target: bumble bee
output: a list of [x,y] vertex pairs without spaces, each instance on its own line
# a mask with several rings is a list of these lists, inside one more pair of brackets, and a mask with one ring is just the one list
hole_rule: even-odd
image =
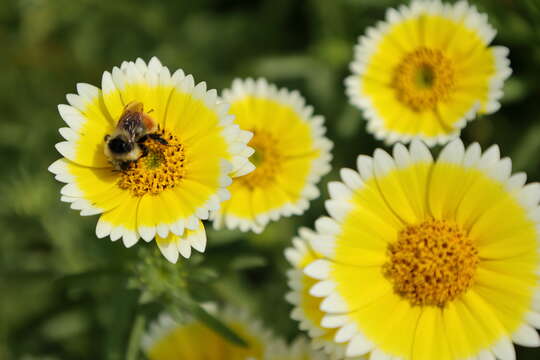
[[104,151],[110,162],[117,170],[124,171],[128,169],[131,163],[137,161],[138,159],[147,155],[147,150],[144,142],[149,138],[157,141],[164,145],[168,145],[167,141],[160,136],[160,134],[156,133],[159,129],[155,121],[146,113],[143,112],[143,103],[133,101],[126,105],[122,114],[113,133],[105,136],[105,144]]

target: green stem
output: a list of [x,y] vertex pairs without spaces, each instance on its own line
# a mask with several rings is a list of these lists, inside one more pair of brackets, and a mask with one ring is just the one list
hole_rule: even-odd
[[141,338],[144,331],[145,324],[146,320],[143,314],[137,314],[134,321],[129,340],[126,357],[127,360],[137,360],[140,348]]

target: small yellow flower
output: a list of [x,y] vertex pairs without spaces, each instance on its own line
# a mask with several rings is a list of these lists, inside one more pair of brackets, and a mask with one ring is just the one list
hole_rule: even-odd
[[[246,145],[251,138],[251,133],[239,129],[228,112],[229,105],[219,102],[216,90],[207,90],[204,82],[196,85],[192,76],[178,70],[173,74],[154,57],[147,64],[139,58],[136,62],[127,62],[102,75],[102,89],[87,84],[77,83],[78,95],[67,94],[68,105],[58,105],[60,114],[68,126],[59,130],[65,141],[58,143],[55,148],[65,157],[50,165],[49,170],[56,175],[56,179],[67,184],[61,189],[62,201],[70,202],[71,208],[81,211],[82,216],[100,214],[95,234],[100,238],[108,236],[114,241],[122,238],[125,247],[133,246],[141,237],[147,242],[155,238],[164,256],[171,262],[176,262],[179,254],[189,258],[192,248],[203,252],[206,244],[205,230],[201,220],[207,219],[230,195],[226,188],[232,183],[231,176],[244,175],[251,167],[246,155],[250,149]],[[121,156],[130,156],[131,162],[122,162],[122,167],[112,156],[108,141],[118,130],[118,124],[126,112],[133,108],[155,126],[151,136],[142,142],[129,145],[131,150]]]
[[[320,254],[313,250],[309,244],[309,239],[317,236],[317,234],[308,228],[301,228],[299,231],[299,236],[294,238],[292,242],[293,246],[285,250],[285,255],[287,259],[293,267],[287,272],[288,284],[291,290],[286,296],[287,301],[293,305],[293,309],[290,317],[299,322],[299,326],[301,330],[306,331],[311,338],[311,344],[314,349],[323,349],[333,359],[345,359],[346,344],[337,343],[333,341],[337,329],[325,328],[320,324],[325,314],[320,308],[322,298],[311,295],[310,290],[318,281],[306,275],[303,271],[306,266],[315,260],[324,258]],[[355,357],[356,360],[364,357]]]
[[256,321],[244,312],[227,308],[219,314],[220,319],[247,342],[247,347],[240,347],[228,341],[201,323],[193,320],[188,320],[181,323],[174,320],[168,315],[164,314],[154,323],[150,327],[147,334],[142,337],[142,348],[150,360],[176,360],[180,359],[193,360],[326,360],[323,354],[313,351],[302,337],[289,346],[282,341],[274,338],[268,330],[264,329],[260,322]]
[[418,360],[450,360],[474,358],[511,360],[515,358],[513,342],[523,346],[540,346],[540,338],[534,328],[540,328],[539,248],[540,210],[540,183],[526,184],[526,177],[524,173],[511,174],[511,161],[507,158],[500,159],[498,146],[493,146],[483,153],[477,143],[465,148],[461,140],[454,140],[445,147],[435,162],[428,149],[420,141],[413,141],[409,149],[400,144],[394,146],[393,157],[380,149],[376,150],[373,157],[358,156],[358,171],[341,169],[342,182],[329,183],[330,200],[325,203],[331,217],[322,217],[315,223],[317,232],[309,236],[309,244],[322,258],[311,261],[304,269],[305,274],[316,280],[308,293],[321,298],[320,309],[324,314],[320,323],[323,327],[336,329],[333,342],[346,344],[346,356],[356,356],[370,353],[371,359],[396,358]]
[[[323,117],[313,115],[313,108],[305,105],[305,101],[298,92],[279,89],[262,79],[255,81],[251,79],[237,80],[233,82],[232,88],[224,91],[223,98],[231,104],[231,111],[236,117],[236,121],[242,129],[254,133],[248,145],[256,151],[250,159],[257,168],[248,175],[237,178],[230,189],[232,196],[217,214],[214,225],[218,227],[224,223],[230,229],[239,228],[243,231],[251,230],[260,232],[270,220],[276,220],[282,216],[300,215],[309,207],[309,201],[319,196],[319,191],[316,185],[322,176],[330,170],[331,150],[332,144],[324,135]],[[248,156],[252,153],[248,151],[244,155]]]
[[463,127],[478,114],[489,114],[498,110],[504,81],[511,74],[507,47],[489,46],[497,32],[487,23],[487,17],[465,1],[460,1],[454,4],[444,4],[438,0],[414,0],[411,5],[387,10],[386,22],[379,22],[377,26],[368,29],[355,48],[355,58],[351,65],[353,74],[346,79],[347,93],[352,104],[362,109],[368,121],[367,129],[378,138],[393,143],[397,141],[408,142],[415,138],[421,138],[429,145],[446,142],[458,136]]

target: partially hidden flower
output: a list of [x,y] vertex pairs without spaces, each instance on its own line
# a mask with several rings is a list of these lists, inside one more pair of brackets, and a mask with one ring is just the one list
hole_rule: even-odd
[[387,10],[386,20],[367,30],[356,45],[354,59],[351,65],[352,75],[346,79],[346,91],[352,104],[360,108],[368,121],[367,130],[377,138],[392,144],[397,141],[408,142],[418,137],[428,144],[445,143],[458,135],[467,122],[482,114],[490,114],[498,110],[504,81],[511,73],[508,57],[508,48],[490,45],[497,32],[489,24],[486,16],[465,1],[459,1],[454,4],[445,4],[438,0],[415,0],[409,5]]
[[231,104],[231,113],[235,115],[235,120],[243,130],[254,133],[249,145],[255,152],[250,159],[257,168],[247,175],[235,179],[230,189],[232,195],[216,215],[215,224],[218,228],[223,224],[230,229],[238,228],[243,231],[252,230],[259,233],[271,220],[276,220],[283,216],[300,215],[309,207],[309,201],[319,196],[317,185],[322,176],[329,172],[330,166],[332,142],[324,136],[325,130],[323,116],[313,115],[313,108],[305,104],[304,98],[296,91],[289,91],[283,88],[279,89],[262,78],[256,81],[250,79],[242,80],[236,79],[231,88],[223,92],[223,99]]
[[324,314],[320,323],[322,327],[336,329],[333,341],[346,345],[346,356],[370,355],[370,359],[454,360],[471,358],[512,360],[516,357],[513,342],[519,345],[535,347],[540,346],[540,337],[534,328],[540,328],[539,248],[540,210],[540,183],[526,184],[525,173],[511,174],[511,159],[501,157],[496,145],[483,152],[477,143],[465,148],[461,140],[454,140],[443,148],[435,162],[428,148],[419,141],[413,141],[409,149],[399,143],[393,147],[393,156],[378,148],[372,157],[359,155],[356,170],[341,169],[341,182],[330,182],[329,187],[330,198],[325,205],[331,217],[322,217],[315,222],[316,233],[309,236],[309,245],[322,257],[309,262],[304,269],[305,274],[316,280],[308,293],[321,298],[320,309]]
[[[231,177],[244,174],[246,169],[251,169],[247,156],[249,149],[246,145],[252,134],[239,129],[228,112],[229,106],[220,101],[215,90],[207,90],[205,82],[196,84],[192,76],[178,70],[172,74],[155,56],[147,65],[141,58],[134,62],[124,62],[121,66],[103,74],[101,88],[82,83],[77,84],[78,94],[67,94],[68,105],[58,105],[60,114],[68,126],[60,129],[60,134],[66,139],[55,146],[63,157],[48,167],[65,186],[61,190],[61,199],[83,215],[100,215],[95,232],[100,239],[109,235],[113,242],[121,238],[126,247],[132,246],[142,237],[146,242],[155,239],[163,255],[171,262],[176,262],[179,256],[190,257],[192,247],[199,251],[205,251],[206,237],[202,220],[208,219],[209,214],[219,209],[221,203],[231,197],[227,188],[232,182]],[[133,130],[130,126],[136,123],[146,129],[147,133]],[[138,135],[130,143],[121,136]],[[119,126],[122,119],[126,120],[124,126]]]
[[186,319],[182,322],[177,321],[167,314],[162,314],[157,321],[151,325],[142,340],[142,347],[149,360],[175,360],[179,359],[202,360],[325,360],[324,354],[317,353],[312,350],[305,339],[299,338],[289,346],[282,340],[276,338],[258,321],[245,312],[228,307],[221,311],[212,310],[223,322],[240,336],[248,345],[243,347],[230,342],[199,321]]
[[[321,322],[325,314],[320,308],[323,299],[311,294],[310,290],[318,281],[311,277],[306,275],[303,270],[309,264],[318,259],[322,259],[324,257],[315,251],[309,243],[310,239],[319,236],[315,232],[307,228],[300,228],[299,235],[292,240],[292,246],[285,250],[285,256],[293,268],[287,271],[288,285],[291,291],[286,294],[286,300],[294,306],[291,312],[291,318],[299,322],[299,328],[307,333],[311,339],[311,344],[314,349],[322,349],[329,355],[330,359],[334,359],[338,360],[346,358],[346,344],[334,342],[337,329],[323,327]],[[356,359],[363,359],[363,357],[353,357]],[[349,360],[353,360],[353,358],[348,357]]]

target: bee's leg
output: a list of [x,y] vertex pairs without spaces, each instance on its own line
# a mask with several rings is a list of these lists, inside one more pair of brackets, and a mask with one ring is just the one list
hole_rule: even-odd
[[163,138],[162,138],[160,134],[154,133],[150,133],[152,134],[147,134],[147,136],[154,140],[155,140],[164,145],[168,145],[168,142]]
[[138,144],[141,150],[142,150],[142,154],[141,157],[144,157],[148,155],[148,148],[142,143],[140,143]]
[[109,134],[108,134],[104,136],[104,141],[107,142],[109,140],[110,136]]
[[137,140],[137,142],[139,145],[145,142],[149,137],[149,136],[150,135],[146,134],[142,136]]
[[111,170],[113,173],[117,173],[121,171],[121,169],[120,165],[116,162],[109,161],[109,163],[110,163],[112,167]]
[[126,171],[128,170],[130,166],[132,161],[123,161],[119,163],[119,164],[121,171]]

